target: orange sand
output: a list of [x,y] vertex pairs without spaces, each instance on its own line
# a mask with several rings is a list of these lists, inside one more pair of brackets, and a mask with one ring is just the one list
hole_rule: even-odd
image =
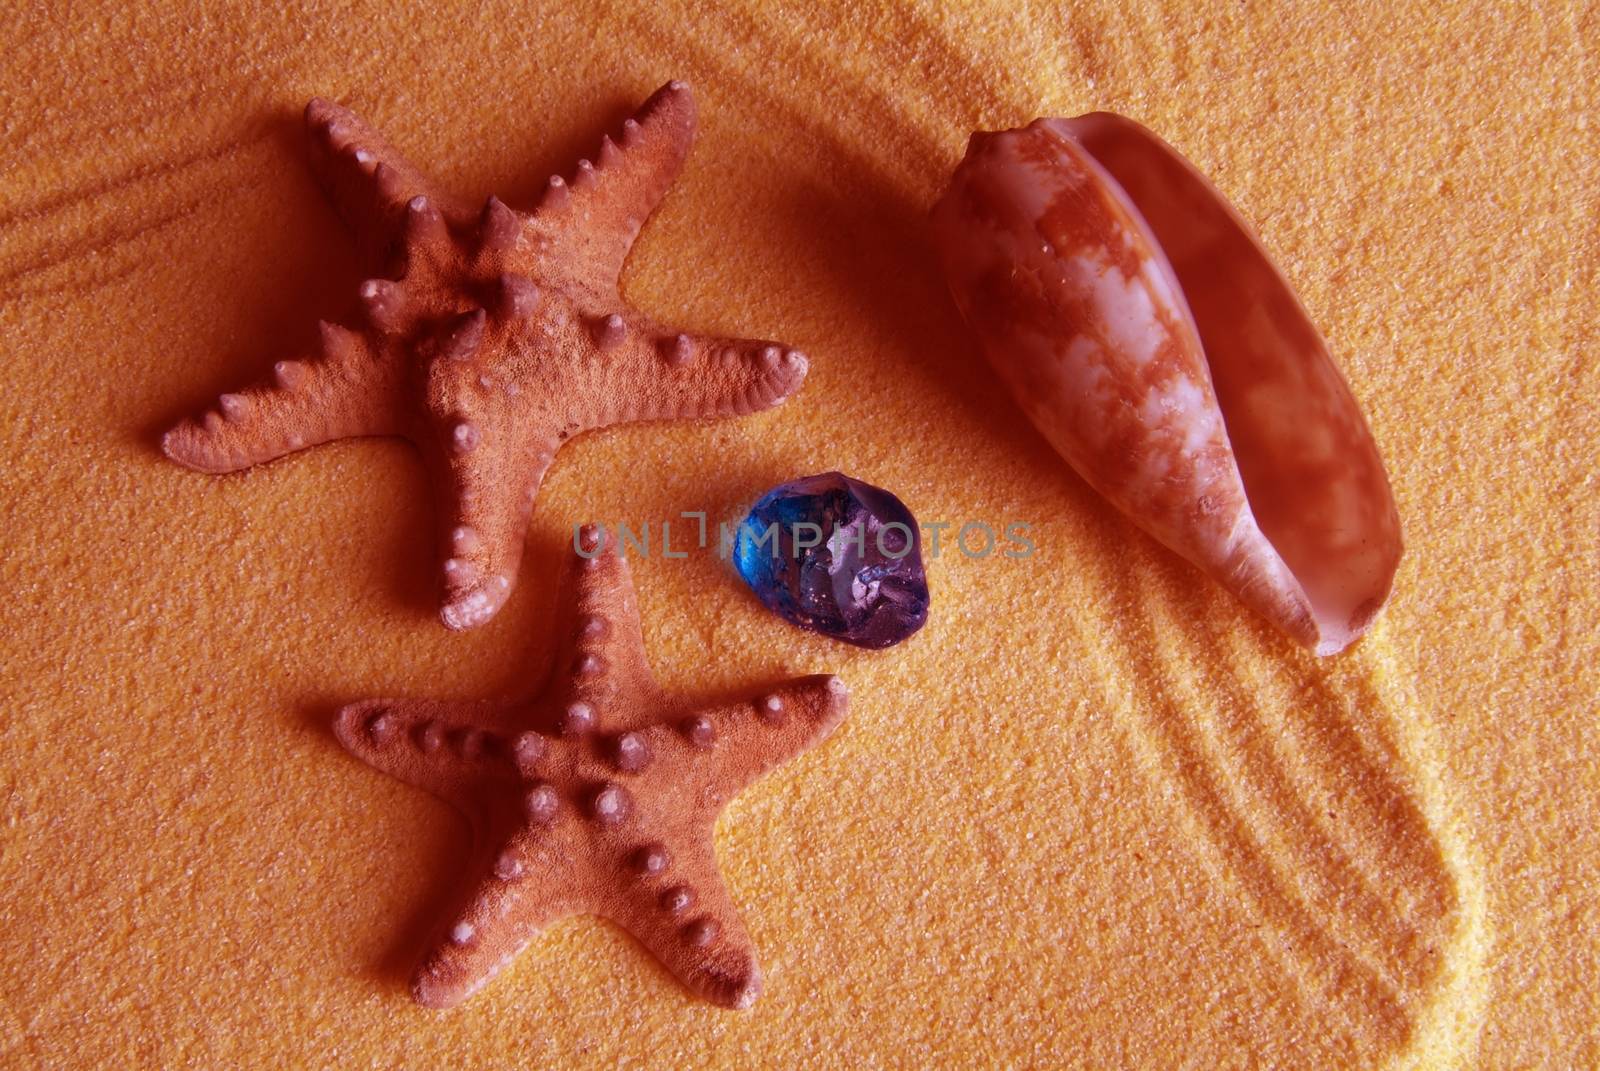
[[[289,20],[256,5],[101,4],[11,18],[0,88],[0,337],[5,359],[0,717],[5,827],[0,846],[0,1063],[12,1066],[881,1065],[1339,1065],[1598,1065],[1597,539],[1597,76],[1593,6],[1452,3],[1286,10],[1216,1],[923,12],[885,3],[809,14],[667,2],[631,14],[579,15],[587,6],[371,5]],[[699,507],[723,517],[775,481],[833,466],[893,488],[926,520],[1032,521],[1036,558],[935,561],[932,623],[901,650],[866,654],[794,631],[764,612],[713,557],[635,563],[646,630],[664,685],[721,687],[782,674],[837,670],[855,695],[842,731],[735,800],[717,844],[769,979],[765,997],[745,1015],[693,1002],[621,932],[589,918],[557,924],[472,1004],[444,1015],[411,1005],[402,983],[464,850],[447,807],[348,758],[327,727],[338,703],[371,694],[487,695],[516,689],[542,663],[559,543],[576,519],[656,520]],[[1188,152],[1259,227],[1325,330],[1389,460],[1410,550],[1386,616],[1349,655],[1321,663],[1299,652],[1088,494],[987,379],[931,269],[922,219],[971,129],[1096,108],[1127,112]],[[505,613],[483,631],[453,636],[434,621],[432,524],[421,469],[399,443],[339,443],[237,478],[204,478],[161,461],[155,432],[313,336],[315,317],[347,314],[361,270],[305,169],[297,113],[315,93],[352,102],[424,166],[463,192],[521,198],[593,145],[602,125],[672,75],[696,84],[704,122],[686,173],[638,245],[625,284],[638,307],[707,330],[785,338],[813,355],[811,381],[784,409],[735,422],[607,432],[563,451],[546,485],[522,582]]]

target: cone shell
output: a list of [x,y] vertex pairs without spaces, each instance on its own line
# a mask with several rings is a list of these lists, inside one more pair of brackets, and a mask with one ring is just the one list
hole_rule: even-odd
[[1149,534],[1211,575],[1299,642],[1323,654],[1337,653],[1363,633],[1387,597],[1401,552],[1398,518],[1383,464],[1359,407],[1304,310],[1253,234],[1214,187],[1177,152],[1139,124],[1106,112],[1069,119],[1041,119],[1020,130],[976,134],[933,215],[935,242],[954,298],[988,359],[1033,423],[1084,479]]

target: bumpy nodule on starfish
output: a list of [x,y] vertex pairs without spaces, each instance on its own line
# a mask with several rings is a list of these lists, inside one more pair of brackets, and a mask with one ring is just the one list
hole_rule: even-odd
[[795,679],[739,700],[702,706],[662,693],[648,668],[628,566],[605,534],[590,526],[580,536],[573,612],[550,679],[540,694],[525,700],[470,702],[371,700],[343,708],[334,725],[339,740],[356,758],[431,792],[462,810],[473,828],[472,880],[412,979],[413,995],[424,1006],[451,1007],[476,993],[548,923],[571,913],[609,917],[634,935],[693,993],[725,1007],[746,1008],[759,996],[761,980],[753,949],[715,863],[713,823],[726,802],[756,777],[821,740],[844,718],[847,702],[844,685],[831,675]]
[[662,326],[626,306],[619,293],[619,274],[635,237],[680,170],[693,138],[696,111],[687,85],[673,81],[656,92],[568,178],[552,176],[536,208],[523,213],[491,196],[479,213],[437,191],[383,139],[341,106],[314,99],[305,111],[314,172],[362,245],[387,271],[358,287],[365,323],[358,330],[323,322],[319,353],[276,363],[271,382],[221,396],[214,409],[169,431],[161,445],[171,460],[203,472],[220,473],[244,469],[305,447],[350,436],[404,436],[417,446],[433,471],[442,517],[443,622],[456,630],[481,625],[499,611],[513,586],[538,486],[559,445],[578,433],[620,423],[744,414],[776,405],[799,387],[808,369],[805,355],[774,342],[706,337]]

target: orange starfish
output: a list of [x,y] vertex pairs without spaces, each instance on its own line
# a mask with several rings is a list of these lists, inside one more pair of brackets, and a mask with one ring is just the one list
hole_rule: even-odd
[[801,677],[741,700],[701,706],[661,692],[647,664],[629,569],[611,541],[591,526],[580,533],[574,620],[546,687],[530,699],[499,701],[370,700],[347,706],[336,717],[335,734],[347,750],[379,770],[428,790],[462,810],[473,828],[472,883],[415,974],[411,987],[418,1002],[431,1007],[453,1007],[487,984],[546,923],[576,912],[607,916],[632,933],[692,992],[723,1006],[747,1008],[760,993],[760,974],[750,943],[715,863],[712,824],[727,801],[761,774],[819,741],[843,719],[848,701],[843,684],[832,676]]
[[212,474],[239,470],[318,443],[354,436],[399,435],[416,444],[433,473],[444,511],[442,621],[453,629],[477,626],[498,613],[513,585],[536,492],[558,446],[582,431],[633,421],[742,414],[775,405],[799,387],[808,367],[803,354],[768,341],[711,338],[665,328],[623,304],[619,275],[634,239],[680,170],[693,138],[696,112],[687,85],[673,81],[653,94],[622,127],[618,140],[603,138],[594,161],[581,160],[570,181],[553,175],[537,209],[523,214],[491,196],[480,214],[435,190],[387,143],[345,108],[316,99],[306,109],[312,165],[330,198],[367,250],[387,263],[393,278],[368,279],[359,289],[368,325],[359,331],[323,322],[319,356],[278,362],[271,383],[220,396],[217,409],[168,431],[162,449],[173,461]]

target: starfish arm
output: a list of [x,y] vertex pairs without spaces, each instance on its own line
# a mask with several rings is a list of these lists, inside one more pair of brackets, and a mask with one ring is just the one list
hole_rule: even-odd
[[262,463],[308,446],[346,437],[401,434],[402,390],[392,365],[380,359],[364,336],[324,322],[321,357],[278,362],[270,382],[220,397],[217,409],[196,420],[183,421],[164,436],[161,448],[170,459],[187,467],[210,473],[231,472]]
[[801,387],[809,367],[805,354],[773,341],[705,336],[663,331],[642,316],[615,314],[595,320],[595,340],[586,364],[593,379],[587,394],[605,403],[581,414],[582,427],[591,429],[635,421],[688,419],[743,415],[778,405]]
[[763,980],[751,941],[717,867],[708,828],[704,835],[672,846],[673,860],[658,876],[642,880],[625,895],[623,906],[606,911],[644,945],[659,962],[690,991],[722,1007],[741,1009],[750,1007],[760,995]]
[[542,201],[528,222],[543,245],[560,245],[563,275],[596,294],[615,298],[622,266],[645,220],[652,214],[680,172],[694,138],[697,111],[687,84],[675,81],[658,88],[623,125],[619,138],[604,137],[594,161],[582,160],[570,181],[553,176]]
[[497,614],[509,596],[519,572],[528,526],[537,492],[553,458],[554,437],[536,436],[538,444],[531,447],[525,437],[477,432],[477,425],[457,423],[447,431],[452,440],[444,446],[442,501],[449,504],[440,512],[446,523],[443,566],[443,593],[440,618],[450,629],[463,630],[480,626]]
[[472,887],[463,908],[446,918],[441,931],[411,977],[413,999],[424,1006],[441,1009],[452,1007],[468,999],[501,972],[543,927],[580,907],[573,901],[569,869],[562,859],[568,849],[524,830],[507,835],[478,861],[479,881]]
[[635,589],[616,533],[597,525],[584,525],[573,534],[574,551],[570,577],[570,615],[558,628],[559,645],[549,698],[558,708],[574,703],[603,708],[607,697],[618,692],[650,697],[658,691],[645,652]]
[[357,759],[393,777],[423,789],[453,805],[477,827],[484,818],[481,807],[484,782],[512,784],[518,774],[512,760],[515,706],[501,701],[456,702],[421,700],[373,699],[342,707],[334,719],[335,738]]
[[847,692],[841,680],[828,674],[793,679],[763,692],[752,700],[703,708],[688,715],[680,727],[689,740],[708,754],[694,766],[702,803],[715,812],[756,778],[817,743],[843,720],[848,706]]
[[392,253],[401,236],[406,206],[415,196],[427,196],[450,222],[463,226],[472,218],[470,209],[436,188],[390,144],[349,109],[317,97],[306,106],[305,117],[312,169],[321,187],[365,252],[378,262]]

